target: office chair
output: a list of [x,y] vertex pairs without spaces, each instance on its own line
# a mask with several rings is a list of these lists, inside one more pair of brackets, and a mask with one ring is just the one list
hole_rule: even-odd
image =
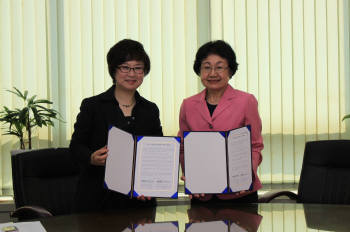
[[268,192],[259,198],[259,202],[269,202],[280,196],[287,196],[291,199],[295,200],[299,203],[313,203],[336,204],[350,204],[350,140],[326,140],[322,141],[306,142],[299,186],[298,187],[298,195],[288,191],[274,192]]
[[20,219],[27,219],[57,215],[67,214],[71,213],[72,206],[77,184],[79,172],[79,167],[71,158],[70,152],[68,148],[50,148],[46,149],[35,150],[17,154],[12,154],[11,158],[12,164],[12,169],[14,196],[16,210],[11,215]]

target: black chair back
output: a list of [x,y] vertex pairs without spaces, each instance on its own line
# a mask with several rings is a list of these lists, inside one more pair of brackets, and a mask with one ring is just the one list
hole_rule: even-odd
[[307,142],[305,148],[303,163],[298,191],[298,202],[307,203],[345,204],[350,204],[350,140],[326,140],[324,141],[319,141]]
[[78,166],[71,158],[70,152],[68,148],[50,148],[46,149],[35,150],[17,154],[13,154],[11,157],[12,161],[12,169],[13,181],[14,197],[16,208],[24,206],[40,206],[48,210],[54,215],[70,214],[78,180],[79,170]]

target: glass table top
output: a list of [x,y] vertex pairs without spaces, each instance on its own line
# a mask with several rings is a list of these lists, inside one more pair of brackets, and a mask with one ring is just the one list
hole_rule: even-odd
[[267,203],[265,204],[240,204],[230,205],[226,204],[218,205],[200,205],[192,206],[188,204],[167,206],[159,206],[155,208],[133,209],[106,212],[78,214],[58,216],[46,218],[40,220],[42,224],[48,232],[53,231],[126,231],[155,231],[170,232],[185,231],[189,232],[198,231],[213,231],[217,232],[224,231],[294,231],[350,231],[350,205],[331,205],[303,204],[286,203],[282,204],[278,203]]

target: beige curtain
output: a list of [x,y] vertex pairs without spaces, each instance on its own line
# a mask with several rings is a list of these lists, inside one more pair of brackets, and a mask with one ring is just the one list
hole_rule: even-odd
[[264,183],[298,183],[302,162],[305,142],[310,140],[333,139],[350,139],[349,122],[341,122],[342,117],[350,111],[349,92],[350,83],[349,74],[349,1],[332,0],[212,0],[210,5],[211,21],[211,39],[224,39],[234,46],[240,64],[239,71],[231,82],[236,88],[253,93],[259,101],[259,109],[263,124],[263,135],[264,139],[263,162],[260,167],[260,177]]
[[[109,48],[119,40],[129,38],[142,42],[150,56],[152,64],[151,71],[140,89],[141,94],[159,105],[164,135],[176,135],[178,128],[178,111],[183,98],[195,94],[203,88],[192,69],[195,52],[199,46],[211,39],[224,39],[234,47],[240,64],[238,72],[231,83],[234,87],[254,94],[259,101],[259,108],[263,123],[263,131],[265,146],[263,153],[264,160],[260,168],[260,175],[264,183],[293,183],[298,181],[305,140],[349,138],[349,122],[341,122],[342,116],[350,111],[349,76],[349,3],[344,0],[169,0],[0,0],[0,106],[17,107],[21,102],[5,90],[14,87],[53,101],[55,107],[62,115],[64,122],[56,122],[55,127],[35,130],[34,144],[35,148],[68,146],[76,116],[83,98],[100,93],[112,85],[106,66],[105,56]],[[9,151],[20,147],[16,138],[0,135],[0,189],[10,189],[12,185]]]

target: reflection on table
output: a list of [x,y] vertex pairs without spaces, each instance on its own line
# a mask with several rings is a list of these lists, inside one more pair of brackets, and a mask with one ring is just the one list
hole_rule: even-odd
[[215,231],[232,231],[316,231],[349,231],[350,225],[349,214],[350,216],[350,205],[321,205],[311,204],[307,205],[290,203],[280,204],[273,203],[267,204],[206,205],[193,206],[186,204],[182,205],[160,206],[156,208],[134,209],[96,213],[76,214],[46,218],[40,220],[42,224],[48,232],[63,231],[67,232],[72,231],[82,231],[86,232],[93,231],[155,231],[170,232],[199,231],[198,228],[205,228],[200,231],[209,231],[208,228],[222,228],[222,230],[215,229]]
[[224,205],[196,205],[191,207],[188,211],[188,215],[189,223],[186,223],[185,227],[187,232],[204,231],[257,231],[262,219],[261,215],[257,214],[258,209],[258,205],[254,204],[244,206],[243,208],[236,205],[235,207]]

